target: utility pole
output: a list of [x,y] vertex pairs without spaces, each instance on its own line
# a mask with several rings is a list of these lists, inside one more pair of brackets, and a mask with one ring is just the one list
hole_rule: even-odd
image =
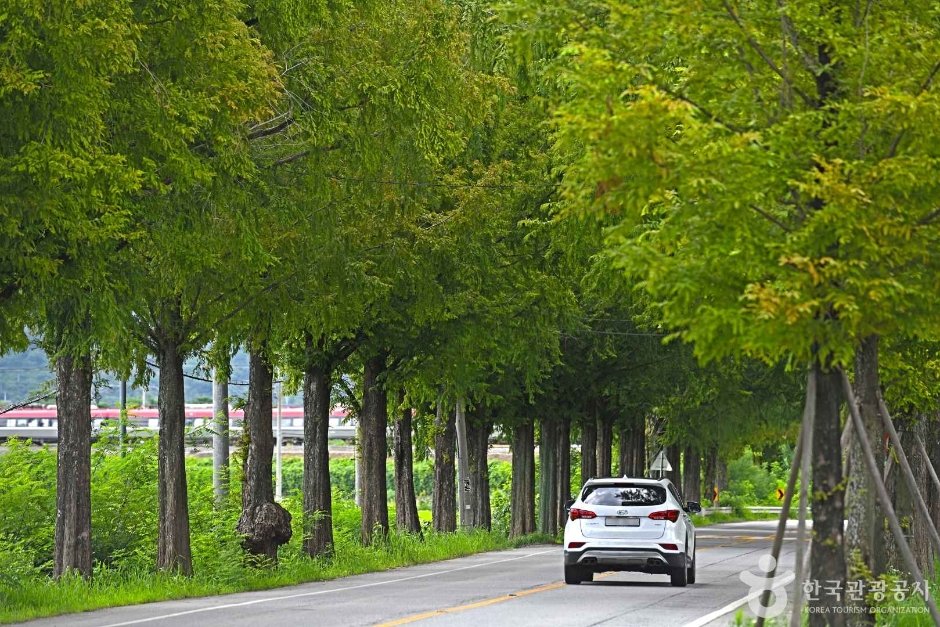
[[360,451],[361,435],[361,428],[359,424],[359,420],[357,417],[357,422],[355,434],[354,445],[354,502],[357,507],[361,507],[361,463],[362,463]]
[[278,502],[282,500],[282,406],[283,392],[282,385],[282,381],[277,381],[277,410],[276,417],[277,421],[276,428],[276,468],[275,499]]
[[460,526],[468,529],[471,525],[470,514],[472,498],[471,487],[469,475],[468,453],[466,423],[465,401],[464,397],[458,397],[456,405],[456,425],[458,445],[458,501],[460,513]]
[[229,478],[229,434],[228,381],[227,377],[222,376],[217,368],[213,372],[213,423],[212,434],[213,450],[213,482],[214,492],[217,503],[221,503],[227,497]]
[[127,382],[126,379],[121,381],[120,392],[120,408],[119,443],[119,449],[121,458],[125,456],[125,446],[127,431],[126,427],[127,419]]

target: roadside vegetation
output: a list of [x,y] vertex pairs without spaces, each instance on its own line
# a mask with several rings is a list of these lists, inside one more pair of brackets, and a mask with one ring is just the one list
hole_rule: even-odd
[[[772,506],[799,450],[810,464],[799,477],[813,520],[811,578],[845,583],[901,571],[920,577],[940,555],[940,419],[940,184],[939,30],[935,2],[625,2],[621,0],[338,0],[334,2],[209,0],[164,2],[19,0],[3,12],[0,30],[0,354],[39,348],[50,366],[34,397],[9,399],[10,407],[55,401],[59,435],[55,454],[10,446],[0,487],[0,576],[14,605],[27,606],[31,587],[49,591],[152,582],[233,589],[336,568],[391,564],[560,533],[567,499],[588,477],[664,473],[688,501]],[[134,397],[145,388],[158,412],[159,436],[146,442],[92,444],[92,406],[106,381],[127,381]],[[272,419],[274,392],[303,401],[303,464],[291,463],[287,498],[275,499]],[[186,458],[192,435],[186,388],[212,385],[214,467]],[[329,420],[338,405],[356,422],[359,469],[329,460]],[[488,442],[495,433],[511,447],[511,465],[488,463]],[[231,438],[227,412],[245,409],[239,437]],[[349,505],[350,476],[359,476],[358,509]],[[231,363],[240,351],[248,367],[235,378]],[[811,604],[834,612],[836,600],[824,596]]]
[[333,517],[334,555],[313,560],[304,557],[302,546],[302,498],[298,490],[290,490],[283,503],[298,528],[292,540],[280,548],[278,569],[263,568],[247,559],[234,531],[241,511],[237,478],[229,497],[217,504],[212,491],[211,472],[200,459],[187,459],[195,575],[189,578],[155,571],[155,527],[152,521],[156,500],[157,469],[154,440],[147,438],[118,457],[113,442],[96,445],[93,455],[93,517],[95,571],[92,580],[72,576],[54,580],[47,576],[53,560],[56,452],[29,447],[25,442],[11,441],[9,451],[0,460],[0,623],[15,622],[33,618],[111,606],[278,587],[448,559],[481,552],[557,541],[551,536],[533,534],[511,539],[505,531],[476,530],[451,533],[434,533],[425,510],[421,536],[392,528],[390,534],[370,548],[359,543],[361,513],[342,486],[335,489]]
[[[119,605],[268,588],[380,570],[536,543],[558,543],[561,536],[532,534],[510,539],[511,462],[493,460],[488,463],[493,507],[492,531],[478,529],[467,532],[439,533],[432,530],[429,507],[433,486],[433,468],[429,461],[416,462],[414,480],[421,524],[421,535],[393,528],[385,539],[371,548],[361,546],[361,511],[354,503],[354,471],[353,459],[333,459],[330,465],[333,500],[334,554],[314,560],[304,559],[302,543],[302,459],[286,458],[283,468],[285,506],[297,528],[290,542],[280,547],[278,569],[259,568],[244,556],[240,537],[234,532],[241,511],[239,478],[235,476],[228,496],[218,503],[212,489],[211,459],[187,458],[187,470],[195,576],[190,578],[156,573],[154,513],[158,475],[155,438],[140,439],[120,453],[115,431],[95,443],[92,455],[92,500],[95,572],[91,582],[76,576],[53,580],[47,577],[54,557],[55,451],[14,440],[7,443],[8,452],[0,457],[0,596],[0,622],[13,622],[43,616]],[[755,484],[765,491],[776,481],[764,465],[755,464],[750,450],[729,465],[730,488],[722,496],[737,503],[752,504]],[[698,526],[735,521],[764,519],[769,516],[738,511],[693,517]],[[389,461],[389,484],[393,484],[393,467]],[[579,483],[579,470],[571,481]]]

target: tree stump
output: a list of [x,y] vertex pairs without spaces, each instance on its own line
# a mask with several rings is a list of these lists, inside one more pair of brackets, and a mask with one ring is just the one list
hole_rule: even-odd
[[274,566],[277,562],[277,550],[279,546],[290,541],[292,536],[291,519],[291,514],[279,504],[271,502],[262,502],[243,511],[236,528],[237,532],[243,536],[242,547],[253,556],[268,558]]

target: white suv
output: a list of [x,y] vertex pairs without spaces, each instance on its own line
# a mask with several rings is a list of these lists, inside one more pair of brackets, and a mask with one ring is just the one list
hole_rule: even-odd
[[695,553],[695,529],[689,514],[702,511],[700,504],[695,502],[684,503],[671,481],[622,477],[616,478],[590,479],[584,486],[578,498],[566,504],[569,514],[564,533],[564,567],[566,584],[577,584],[593,580],[593,574],[610,570],[644,572],[652,574],[670,574],[672,586],[684,586],[688,583],[695,583],[696,564]]

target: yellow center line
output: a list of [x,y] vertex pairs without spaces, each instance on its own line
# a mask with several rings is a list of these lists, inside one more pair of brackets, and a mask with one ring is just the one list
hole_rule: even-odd
[[[373,627],[395,627],[447,614],[451,614],[483,607],[534,594],[566,587],[566,583],[560,582],[554,583],[472,603],[448,608],[430,611],[405,617],[388,622],[377,624]],[[618,574],[618,571],[609,571],[594,576],[594,581]],[[697,549],[697,551],[707,551],[717,547],[705,547]]]
[[555,583],[477,602],[469,604],[414,615],[376,625],[376,627],[393,627],[410,623],[446,614],[450,614],[483,607],[521,597],[564,587],[566,584],[562,582]]

